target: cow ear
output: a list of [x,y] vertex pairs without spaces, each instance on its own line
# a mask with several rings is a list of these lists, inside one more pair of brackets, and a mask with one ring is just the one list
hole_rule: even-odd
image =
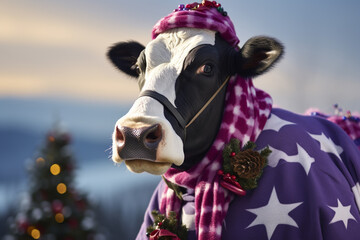
[[261,36],[259,36],[250,39],[246,42],[237,54],[235,64],[235,72],[244,77],[255,77],[262,74],[271,68],[281,57],[284,51],[283,45],[280,42],[273,38]]
[[116,44],[109,48],[109,50],[107,54],[107,56],[112,63],[120,70],[125,73],[133,77],[138,77],[138,73],[136,69],[135,65],[140,54],[145,48],[143,45],[137,42],[133,41],[129,42],[121,42]]

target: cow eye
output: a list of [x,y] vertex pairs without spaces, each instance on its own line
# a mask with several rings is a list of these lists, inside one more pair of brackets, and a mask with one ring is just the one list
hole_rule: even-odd
[[203,65],[198,69],[198,73],[204,74],[206,75],[210,75],[212,73],[213,69],[213,67],[209,64],[205,64]]
[[135,65],[131,66],[131,70],[135,70],[138,75],[140,75],[141,71],[139,66],[137,64],[133,64]]
[[138,75],[140,75],[141,71],[139,66],[136,66],[136,71]]

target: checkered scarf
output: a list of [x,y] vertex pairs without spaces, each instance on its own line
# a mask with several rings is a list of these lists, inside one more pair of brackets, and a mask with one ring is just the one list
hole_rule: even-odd
[[[202,240],[217,239],[221,239],[222,223],[226,216],[229,205],[233,197],[230,193],[219,184],[219,177],[216,172],[222,168],[222,151],[225,145],[233,138],[239,139],[243,145],[249,140],[255,141],[266,123],[272,107],[272,99],[268,94],[254,87],[251,79],[243,79],[237,76],[233,76],[230,80],[227,89],[223,119],[217,136],[213,144],[207,154],[202,161],[187,171],[181,171],[171,168],[163,175],[169,181],[183,187],[195,190],[195,223],[198,239]],[[180,214],[181,206],[181,201],[176,196],[173,190],[166,187],[160,205],[160,211],[167,214],[172,210]]]

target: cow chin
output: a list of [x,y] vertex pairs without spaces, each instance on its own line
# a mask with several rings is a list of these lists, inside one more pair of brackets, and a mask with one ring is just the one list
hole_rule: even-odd
[[161,175],[165,173],[171,166],[171,163],[165,162],[151,162],[144,160],[132,160],[128,161],[125,161],[125,163],[128,169],[133,172],[136,173],[148,172],[148,173],[156,175]]
[[141,159],[123,160],[120,158],[118,154],[114,150],[112,158],[115,163],[120,163],[124,162],[128,169],[133,172],[136,173],[148,172],[148,173],[156,175],[161,175],[165,173],[172,165],[173,164],[180,166],[183,162],[184,158],[182,154],[177,158],[173,155],[170,157],[157,159],[154,161],[145,160]]

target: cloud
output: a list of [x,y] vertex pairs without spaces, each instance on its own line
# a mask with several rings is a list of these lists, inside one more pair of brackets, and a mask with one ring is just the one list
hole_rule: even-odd
[[[27,44],[30,48],[32,44],[36,46],[69,47],[83,49],[90,51],[99,51],[99,47],[110,44],[109,40],[123,38],[123,33],[128,32],[127,36],[145,38],[142,36],[140,37],[141,32],[137,31],[127,24],[120,23],[116,23],[118,29],[114,29],[112,25],[103,21],[81,16],[85,12],[78,12],[79,9],[72,9],[73,12],[66,12],[67,10],[71,11],[71,9],[61,9],[55,14],[47,13],[47,10],[54,6],[48,3],[41,10],[31,7],[25,11],[20,11],[16,3],[12,3],[12,7],[9,8],[9,11],[0,11],[0,43]],[[105,20],[107,16],[102,16]],[[104,51],[102,48],[100,51]]]
[[[112,67],[105,56],[108,47],[125,37],[121,34],[130,30],[129,26],[119,24],[120,31],[115,31],[104,22],[82,16],[83,12],[75,13],[77,9],[69,13],[59,7],[59,11],[55,13],[51,11],[54,6],[48,3],[40,10],[34,6],[24,6],[20,9],[20,5],[13,2],[0,10],[0,96],[7,96],[34,97],[39,96],[58,97],[98,101],[132,101],[138,94],[138,88],[136,82],[130,80]],[[135,38],[140,35],[138,31],[133,31],[131,35]]]

